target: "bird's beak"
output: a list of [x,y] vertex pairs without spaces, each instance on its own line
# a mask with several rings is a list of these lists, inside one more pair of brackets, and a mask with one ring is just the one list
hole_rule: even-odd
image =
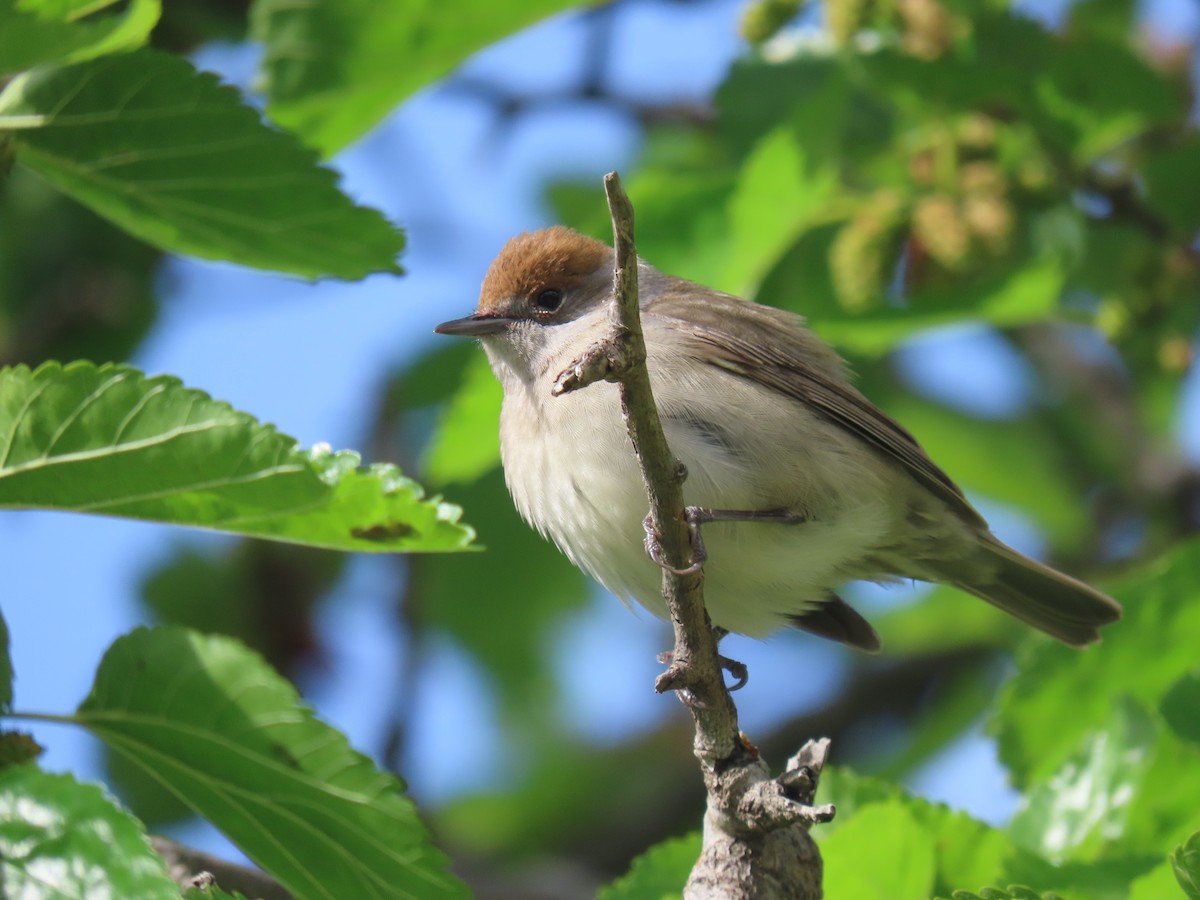
[[457,336],[479,336],[495,334],[505,330],[511,324],[512,320],[505,317],[476,314],[467,317],[448,321],[436,326],[434,331],[439,334]]

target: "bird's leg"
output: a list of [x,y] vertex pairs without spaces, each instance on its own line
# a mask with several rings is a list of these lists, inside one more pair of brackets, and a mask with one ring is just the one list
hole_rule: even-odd
[[648,515],[643,521],[646,551],[652,560],[661,567],[679,576],[684,576],[696,573],[708,558],[700,529],[702,525],[714,522],[772,522],[782,524],[801,524],[808,520],[804,515],[781,508],[766,510],[744,510],[722,509],[688,506],[684,511],[693,550],[692,563],[683,569],[673,567],[665,560],[657,533],[653,526],[652,517]]
[[[729,673],[735,682],[727,688],[731,692],[741,689],[748,681],[748,667],[740,661],[719,654],[717,658],[722,670]],[[658,662],[664,665],[670,665],[673,660],[673,652],[668,650],[660,653],[657,657]],[[715,638],[718,642],[729,632],[725,629],[715,626],[713,630]]]
[[[714,522],[773,522],[783,524],[799,524],[806,521],[806,516],[781,508],[766,510],[747,510],[719,509],[689,506],[684,511],[693,552],[691,565],[681,569],[674,567],[665,559],[658,534],[651,515],[647,515],[643,521],[645,536],[645,549],[652,560],[661,567],[679,576],[691,575],[700,570],[707,558],[707,553],[700,530],[702,525]],[[724,671],[729,672],[735,681],[728,689],[733,692],[743,687],[748,681],[748,670],[744,663],[718,654],[718,661]],[[667,665],[671,663],[673,655],[671,651],[665,651],[657,656],[660,663]],[[717,641],[728,632],[724,629],[715,627]]]

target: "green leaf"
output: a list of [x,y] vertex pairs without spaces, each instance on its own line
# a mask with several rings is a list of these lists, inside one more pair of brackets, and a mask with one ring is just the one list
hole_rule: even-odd
[[148,49],[64,67],[38,69],[15,78],[0,95],[0,135],[8,129],[20,163],[32,168],[64,192],[142,239],[168,250],[312,277],[359,278],[376,271],[399,272],[394,259],[403,246],[403,237],[375,210],[355,206],[337,187],[335,173],[317,165],[315,156],[291,136],[268,127],[236,92],[179,57]]
[[463,381],[441,414],[430,445],[426,452],[424,470],[427,478],[434,483],[458,482],[470,483],[500,465],[498,423],[503,392],[485,354],[475,347],[476,352],[466,369]]
[[702,836],[698,831],[688,835],[663,841],[636,858],[627,873],[598,892],[596,900],[672,900],[681,896],[683,888],[700,854],[702,847]]
[[520,3],[476,3],[429,0],[399,5],[371,0],[340,0],[336,3],[296,3],[289,0],[258,0],[252,7],[251,35],[264,44],[263,72],[269,97],[268,114],[276,121],[299,134],[327,157],[367,132],[404,98],[443,77],[473,52],[552,13],[576,5],[572,0],[530,0]]
[[1001,758],[1019,787],[1048,778],[1080,744],[1083,736],[1109,720],[1113,698],[1126,696],[1155,708],[1164,692],[1184,674],[1195,667],[1195,653],[1189,642],[1178,636],[1200,633],[1200,542],[1192,541],[1122,579],[1110,591],[1124,606],[1124,620],[1104,630],[1104,641],[1081,652],[1044,640],[1029,640],[1018,660],[1018,673],[1005,690],[992,727],[998,738]]
[[838,301],[828,263],[831,245],[840,227],[840,222],[817,226],[803,233],[763,278],[755,299],[760,302],[789,309],[808,317],[808,326],[824,339],[851,352],[871,356],[882,354],[906,337],[931,327],[966,321],[1008,326],[1044,320],[1055,312],[1066,279],[1062,262],[1050,255],[1028,259],[1024,263],[1004,272],[981,275],[950,286],[924,288],[907,297],[904,306],[883,306],[861,313],[849,311]]
[[[1005,862],[1015,849],[1004,833],[942,804],[935,804],[911,795],[895,784],[881,779],[859,775],[843,767],[833,766],[823,770],[820,782],[819,798],[822,803],[832,803],[838,808],[834,821],[813,831],[827,861],[829,840],[861,816],[881,805],[903,807],[934,846],[934,873],[931,886],[922,894],[914,893],[910,896],[926,896],[935,891],[949,892],[958,883],[986,883],[1000,878],[1005,870]],[[875,835],[871,840],[888,840],[883,835]],[[842,896],[860,896],[851,892]],[[837,896],[830,889],[829,896]]]
[[1200,226],[1200,180],[1194,176],[1200,169],[1200,138],[1191,132],[1181,145],[1152,152],[1146,161],[1144,171],[1148,202],[1167,220],[1180,238],[1189,239]]
[[1058,894],[1051,892],[1043,893],[1018,885],[1013,885],[1006,889],[992,888],[983,888],[977,893],[965,890],[955,890],[951,895],[954,900],[1064,900]]
[[24,366],[0,370],[0,508],[37,508],[96,513],[216,529],[251,536],[344,550],[385,551],[462,549],[472,540],[473,531],[458,522],[460,510],[435,498],[424,499],[421,488],[391,465],[360,466],[357,454],[318,448],[303,452],[291,438],[167,376],[148,377],[128,367],[77,362],[64,366],[49,362],[33,372]]
[[445,871],[446,859],[434,846],[398,780],[378,770],[338,732],[319,722],[301,702],[293,687],[237,642],[175,628],[139,629],[115,642],[101,661],[91,693],[78,709],[76,720],[166,786],[215,825],[270,874],[300,897],[404,898],[466,895],[464,887]]
[[1171,853],[1169,859],[1176,879],[1179,885],[1190,900],[1200,900],[1200,830],[1192,834],[1183,844],[1175,848]]
[[586,601],[588,580],[556,548],[519,519],[505,488],[501,471],[495,469],[467,485],[450,485],[446,493],[476,511],[472,519],[487,553],[426,557],[409,563],[419,567],[412,577],[427,624],[448,632],[484,666],[506,709],[521,716],[526,727],[553,728],[558,715],[551,701],[555,688],[546,636],[554,626]]
[[1078,750],[1046,781],[1037,785],[1028,793],[1010,825],[1009,832],[1016,843],[1057,863],[1069,858],[1095,859],[1109,843],[1121,837],[1129,817],[1130,805],[1141,790],[1155,750],[1157,734],[1153,721],[1136,703],[1126,700],[1116,704],[1105,728],[1084,738]]
[[817,212],[824,207],[837,188],[837,175],[832,165],[811,164],[792,127],[781,127],[763,137],[753,149],[739,172],[736,186],[728,204],[729,214],[730,247],[726,269],[719,282],[735,294],[748,295]]
[[15,73],[42,63],[77,62],[143,45],[161,14],[160,0],[130,0],[121,12],[113,14],[98,11],[113,4],[115,0],[102,0],[98,3],[73,4],[74,9],[55,9],[63,5],[40,2],[6,0],[0,7],[0,75]]
[[1059,41],[1044,70],[1033,74],[1033,84],[1040,109],[1063,128],[1064,133],[1070,135],[1071,149],[1079,163],[1088,164],[1153,126],[1177,122],[1185,111],[1178,92],[1165,75],[1137,56],[1127,43],[1096,38],[1091,40]]
[[[1164,900],[1164,898],[1178,898],[1178,892],[1179,884],[1175,876],[1174,870],[1168,859],[1150,872],[1131,883],[1127,900]],[[1200,892],[1194,896],[1191,900],[1200,900]]]
[[864,807],[820,844],[824,864],[824,887],[828,896],[851,898],[858,900],[895,900],[900,897],[917,898],[930,896],[935,886],[935,844],[933,835],[915,818],[903,800],[895,799]]
[[1159,708],[1164,718],[1179,737],[1192,742],[1200,743],[1200,669],[1194,669],[1177,680],[1164,695]]
[[105,795],[99,786],[79,783],[68,775],[46,773],[31,764],[0,769],[0,882],[4,897],[57,898],[109,897],[145,900],[178,900],[179,891],[167,873],[163,861],[153,851],[139,823]]
[[5,714],[10,711],[13,698],[13,684],[14,678],[10,650],[10,638],[7,624],[2,612],[0,610],[0,714]]

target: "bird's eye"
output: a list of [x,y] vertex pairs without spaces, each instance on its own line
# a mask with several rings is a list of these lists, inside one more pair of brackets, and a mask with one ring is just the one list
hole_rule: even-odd
[[534,305],[537,312],[543,314],[547,314],[555,312],[562,305],[563,295],[562,291],[556,288],[546,288],[536,295],[534,299]]

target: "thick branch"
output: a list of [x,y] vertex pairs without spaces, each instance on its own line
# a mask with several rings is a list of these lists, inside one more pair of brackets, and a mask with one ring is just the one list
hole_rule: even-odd
[[219,858],[160,836],[152,836],[151,842],[154,849],[165,861],[172,879],[182,888],[201,887],[214,883],[227,892],[237,891],[248,897],[264,900],[292,900],[292,895],[276,881],[261,870],[236,864]]
[[715,632],[704,608],[702,560],[696,560],[681,490],[687,471],[670,453],[652,394],[638,299],[637,258],[633,235],[633,208],[615,172],[604,178],[615,238],[614,299],[611,330],[559,375],[553,390],[556,395],[578,390],[602,379],[619,384],[622,411],[649,498],[648,542],[663,565],[663,594],[673,623],[675,642],[671,665],[656,682],[657,691],[676,690],[692,712],[695,728],[694,752],[699,759],[708,794],[704,847],[683,895],[690,900],[701,898],[820,898],[821,860],[807,829],[812,823],[832,819],[833,807],[812,807],[812,797],[829,742],[809,742],[790,762],[785,774],[774,780],[755,748],[740,736],[734,704],[725,685]]

